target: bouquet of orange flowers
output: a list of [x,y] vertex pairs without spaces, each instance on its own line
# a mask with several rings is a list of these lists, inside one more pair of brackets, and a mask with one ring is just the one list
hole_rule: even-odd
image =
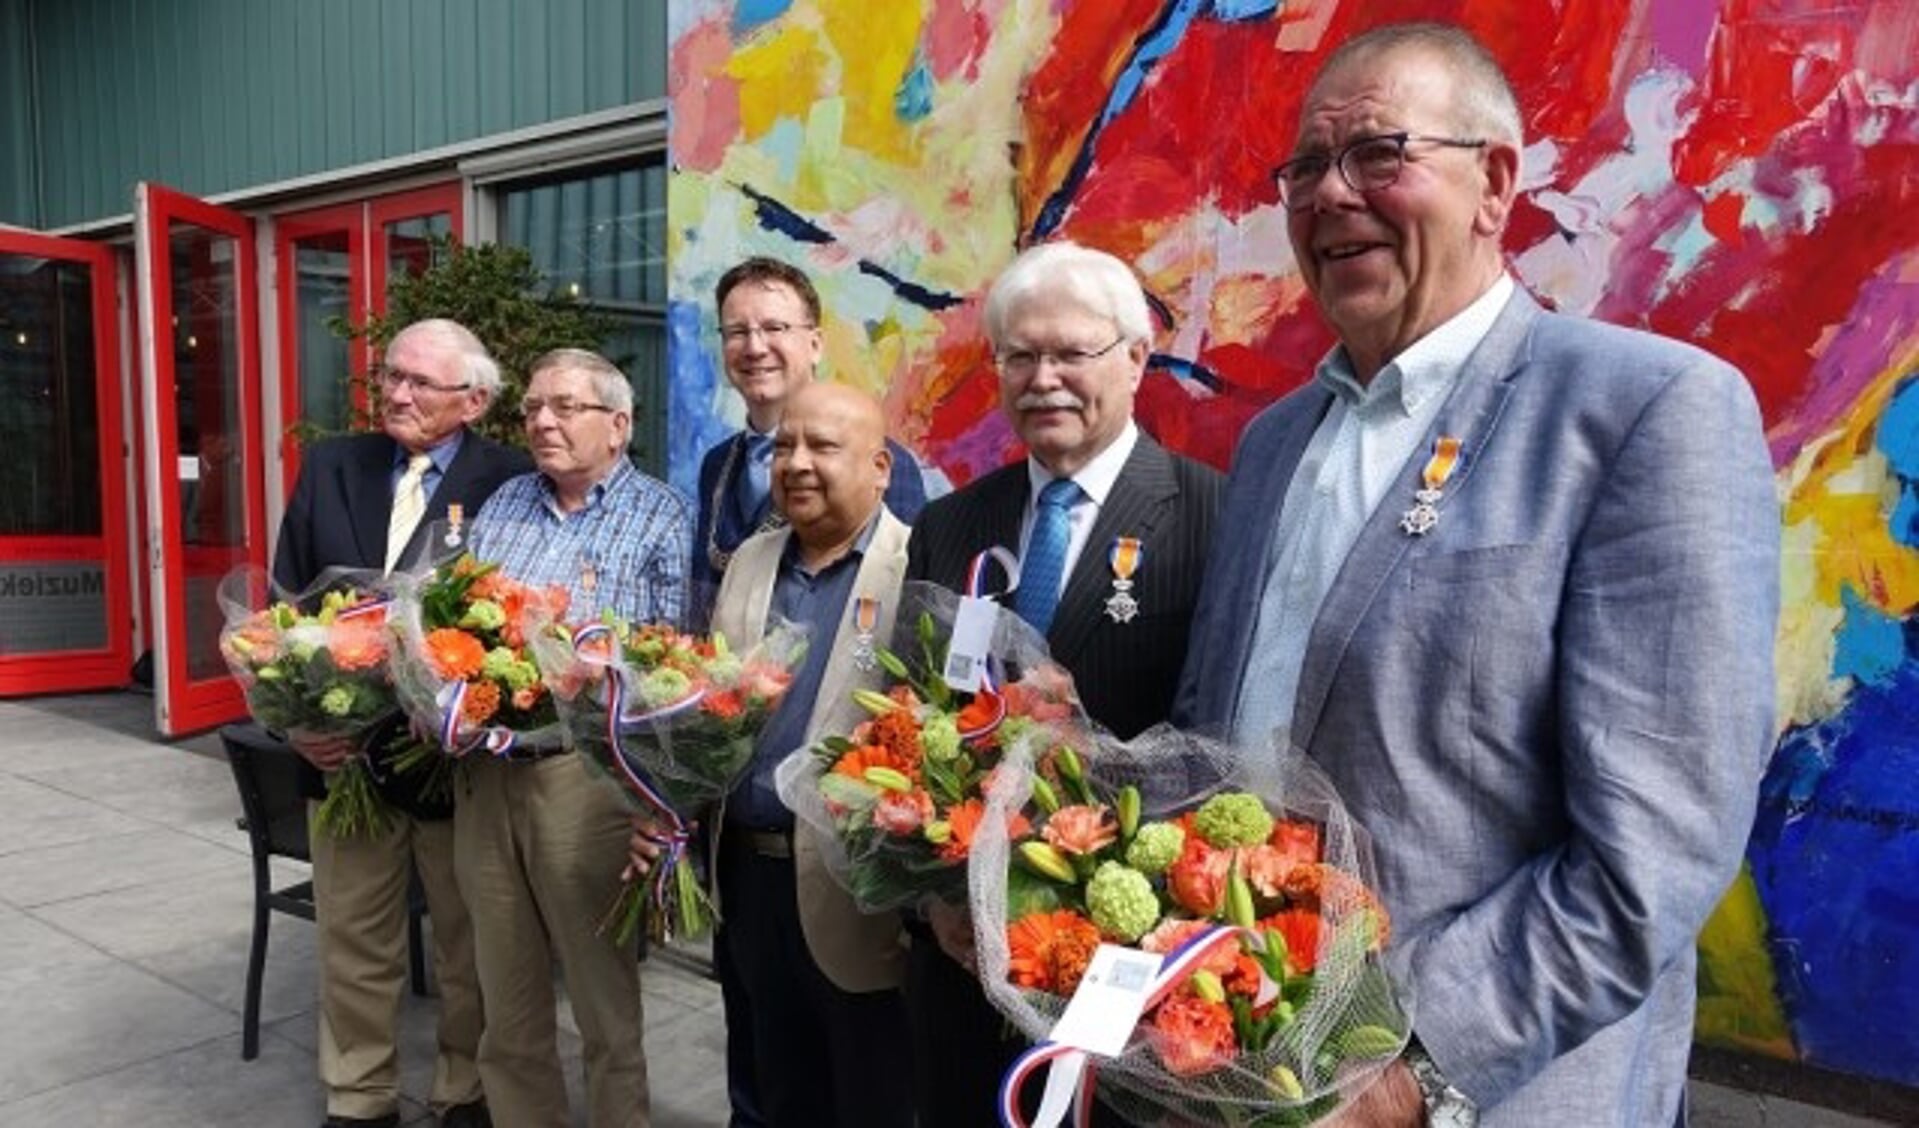
[[723,635],[694,636],[663,625],[633,625],[610,615],[571,632],[539,631],[534,643],[571,742],[615,783],[633,809],[652,817],[663,856],[644,880],[629,876],[600,927],[622,945],[631,942],[644,918],[654,941],[705,935],[713,922],[712,904],[686,852],[697,812],[726,795],[752,762],[756,738],[786,692],[807,647],[803,629],[779,626],[746,652],[734,652]]
[[997,616],[989,665],[998,668],[973,691],[956,690],[944,677],[958,595],[917,581],[905,586],[895,632],[903,644],[898,651],[878,647],[875,658],[893,681],[887,691],[856,690],[853,697],[871,716],[847,734],[828,737],[789,756],[776,771],[780,797],[821,835],[824,859],[864,912],[875,912],[907,905],[926,895],[955,902],[965,899],[966,865],[985,812],[984,790],[1009,748],[1028,745],[1048,747],[1071,744],[1089,731],[1068,674],[1050,659],[1038,634],[1011,613]]
[[[976,855],[972,889],[980,972],[991,1001],[1030,1037],[1045,1040],[1102,943],[1128,946],[1159,957],[1143,1014],[1120,1055],[1099,1065],[1103,1094],[1132,1124],[1308,1125],[1326,1116],[1399,1054],[1410,1032],[1409,1002],[1388,975],[1380,954],[1390,932],[1387,913],[1373,891],[1369,846],[1323,775],[1300,755],[1244,759],[1224,745],[1162,727],[1127,745],[1104,740],[1085,766],[1054,757],[1022,758],[989,801],[988,825],[1022,823],[1030,800],[1040,802],[1037,830],[1002,851]],[[1033,1072],[1078,1050],[1044,1041],[1013,1067],[1001,1113],[1020,1124],[1017,1092]]]
[[394,761],[397,770],[431,772],[435,781],[428,792],[446,792],[454,762],[476,751],[505,757],[517,746],[554,746],[564,739],[558,713],[528,644],[531,635],[564,616],[569,594],[560,586],[541,588],[514,581],[494,565],[465,554],[422,575],[400,579],[392,617],[400,643],[393,660],[394,682],[403,706],[428,737],[417,741]]
[[[249,711],[264,727],[277,732],[346,738],[361,745],[399,708],[388,672],[387,598],[353,583],[377,582],[377,577],[331,572],[317,588],[325,594],[275,602],[260,611],[249,609],[267,585],[256,569],[246,569],[224,580],[220,596],[229,620],[220,637],[221,652],[245,691]],[[335,837],[382,833],[390,824],[391,811],[376,791],[364,749],[327,777],[328,794],[316,814],[316,826]]]

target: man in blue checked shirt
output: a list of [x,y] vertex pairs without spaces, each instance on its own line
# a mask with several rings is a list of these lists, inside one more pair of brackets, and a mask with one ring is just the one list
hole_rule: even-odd
[[[642,1041],[642,1005],[635,954],[596,934],[595,925],[618,890],[626,861],[627,815],[614,785],[592,773],[577,755],[552,747],[509,761],[477,757],[456,809],[457,878],[474,916],[477,963],[487,1017],[478,1063],[494,1118],[500,1125],[561,1128],[571,1123],[556,1043],[551,966],[557,956],[583,1040],[589,1122],[595,1128],[640,1128],[647,1123],[647,1083]],[[632,408],[631,385],[614,365],[592,352],[561,348],[536,360],[520,409],[537,471],[505,482],[481,510],[474,524],[473,552],[524,583],[564,585],[571,595],[569,618],[585,619],[607,609],[636,622],[679,623],[685,608],[685,566],[690,554],[692,509],[679,493],[633,468],[626,455]]]

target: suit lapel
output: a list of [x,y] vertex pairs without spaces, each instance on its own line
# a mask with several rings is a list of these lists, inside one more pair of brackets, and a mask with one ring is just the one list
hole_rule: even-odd
[[[1150,544],[1152,532],[1168,501],[1179,492],[1170,457],[1143,432],[1098,515],[1061,597],[1047,641],[1056,659],[1070,666],[1103,613],[1104,603],[1111,590],[1108,549],[1117,536],[1131,536]],[[1140,566],[1151,567],[1157,563],[1148,551]]]
[[[980,495],[972,501],[967,519],[954,523],[954,532],[959,541],[953,547],[957,554],[964,553],[964,558],[955,561],[956,570],[952,590],[965,591],[967,570],[974,556],[986,549],[998,546],[1017,557],[1020,548],[1019,537],[1030,490],[1025,460],[981,480]],[[994,568],[988,582],[987,595],[999,595],[1005,582]]]
[[1484,340],[1468,360],[1459,381],[1421,443],[1362,530],[1327,596],[1313,627],[1302,666],[1291,725],[1291,736],[1297,747],[1308,747],[1326,699],[1334,673],[1357,626],[1386,580],[1411,546],[1413,539],[1397,527],[1401,516],[1421,484],[1421,475],[1436,438],[1444,434],[1462,438],[1462,457],[1439,505],[1441,514],[1463,494],[1501,416],[1512,382],[1525,368],[1525,343],[1539,308],[1523,291],[1516,291]]
[[391,513],[392,495],[391,473],[396,444],[382,436],[380,441],[366,443],[365,456],[354,458],[341,466],[343,490],[360,560],[368,567],[378,568],[384,564],[387,531]]
[[855,613],[861,596],[870,596],[879,600],[879,615],[873,636],[883,645],[891,638],[906,561],[907,528],[882,507],[875,532],[865,552],[834,636],[829,640],[813,640],[811,644],[832,646],[806,731],[809,742],[823,734],[848,731],[857,720],[850,692],[856,687],[876,684],[876,674],[860,670],[854,663]]

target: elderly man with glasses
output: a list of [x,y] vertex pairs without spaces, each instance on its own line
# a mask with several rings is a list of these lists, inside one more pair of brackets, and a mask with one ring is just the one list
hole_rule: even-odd
[[1388,954],[1417,996],[1411,1070],[1389,1070],[1357,1124],[1584,1125],[1683,1124],[1699,929],[1739,867],[1772,737],[1772,643],[1778,604],[1779,515],[1760,413],[1741,373],[1697,348],[1541,308],[1506,273],[1501,241],[1521,181],[1522,115],[1503,73],[1482,45],[1457,27],[1415,23],[1378,28],[1339,46],[1308,88],[1292,158],[1277,169],[1295,262],[1338,342],[1312,380],[1251,422],[1238,448],[1193,633],[1179,711],[1182,721],[1228,725],[1247,747],[1288,742],[1324,768],[1371,837],[1394,944]]
[[[398,816],[386,832],[345,838],[316,833],[311,843],[320,965],[319,1071],[326,1090],[329,1127],[394,1125],[398,1118],[396,1026],[406,977],[408,867],[418,867],[432,919],[436,978],[440,990],[439,1050],[430,1099],[447,1128],[473,1128],[486,1122],[475,1058],[481,1031],[481,1005],[468,912],[455,884],[450,804],[404,788],[405,778],[383,771],[374,775]],[[426,320],[406,326],[390,343],[379,375],[381,431],[326,440],[308,449],[282,524],[273,562],[274,582],[290,595],[306,591],[331,568],[389,570],[418,552],[427,526],[457,505],[476,512],[500,484],[528,469],[525,456],[469,432],[499,391],[499,370],[474,334],[451,320]],[[290,741],[313,767],[304,773],[307,792],[315,803],[326,794],[319,771],[337,769],[355,750],[349,742],[291,734]]]
[[[626,861],[627,815],[614,783],[594,774],[578,754],[556,747],[519,750],[508,759],[474,757],[460,793],[455,822],[458,878],[474,915],[478,966],[488,1014],[478,1064],[496,1120],[516,1128],[564,1128],[571,1123],[557,1046],[552,966],[557,958],[584,1045],[588,1121],[592,1128],[640,1128],[649,1121],[637,952],[596,933],[596,924],[619,890]],[[570,594],[569,619],[591,619],[608,610],[637,623],[679,623],[685,608],[685,565],[690,549],[691,508],[678,492],[637,470],[627,458],[633,396],[626,376],[606,359],[585,350],[560,349],[535,360],[521,405],[527,442],[538,470],[505,483],[479,513],[472,533],[474,553],[524,583],[563,586]]]
[[[1018,553],[1020,574],[1010,607],[1046,637],[1053,656],[1071,672],[1089,715],[1124,739],[1168,718],[1184,657],[1188,622],[1221,493],[1218,472],[1165,450],[1135,424],[1132,412],[1154,338],[1149,303],[1132,269],[1110,254],[1061,241],[1029,249],[1014,259],[989,290],[983,316],[997,361],[999,402],[1028,455],[927,506],[910,540],[907,579],[928,580],[959,590],[975,556],[997,546]],[[972,973],[971,927],[961,910],[929,910],[928,922],[908,922],[914,938],[907,962],[906,995],[914,1036],[915,1096],[920,1128],[965,1128],[994,1122],[998,1080],[1024,1046],[986,1001]]]

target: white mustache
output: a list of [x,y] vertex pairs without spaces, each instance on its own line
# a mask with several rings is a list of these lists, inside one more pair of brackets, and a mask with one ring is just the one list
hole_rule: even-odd
[[1084,407],[1083,400],[1065,389],[1044,393],[1027,393],[1019,397],[1015,402],[1015,408],[1020,411],[1062,409],[1078,410]]

